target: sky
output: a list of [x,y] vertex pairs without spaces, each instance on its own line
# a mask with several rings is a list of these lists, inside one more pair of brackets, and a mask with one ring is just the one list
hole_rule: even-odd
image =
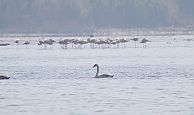
[[194,9],[194,0],[0,0],[0,32],[16,33],[47,32],[65,32],[78,32],[91,31],[95,29],[120,28],[118,29],[139,28],[146,28],[169,27],[194,27],[194,17],[193,13]]

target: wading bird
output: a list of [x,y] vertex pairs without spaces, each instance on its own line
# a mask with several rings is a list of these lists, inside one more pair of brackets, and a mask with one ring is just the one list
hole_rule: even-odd
[[135,43],[135,49],[137,45],[137,41],[140,39],[136,38],[134,38],[129,40],[133,40]]
[[18,48],[19,42],[21,40],[17,39],[16,39],[15,42],[17,45]]
[[146,44],[147,42],[151,42],[151,41],[145,38],[144,37],[140,43],[143,43],[143,47],[146,48],[147,47]]

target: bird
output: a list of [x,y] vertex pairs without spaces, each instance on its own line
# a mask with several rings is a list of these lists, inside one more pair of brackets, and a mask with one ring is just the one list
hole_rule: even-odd
[[51,46],[50,49],[53,49],[53,43],[56,42],[52,39],[46,40],[48,39],[43,38],[41,39],[39,39],[38,45],[44,45],[44,49],[47,49],[47,45],[50,45]]
[[129,41],[125,39],[120,39],[119,42],[120,40],[120,44],[121,42],[124,48],[126,47],[126,43]]
[[137,45],[137,43],[136,42],[140,39],[138,38],[134,38],[129,40],[133,40],[135,43],[135,49]]
[[22,44],[25,45],[29,45],[31,43],[28,41],[26,41]]
[[1,75],[0,73],[0,80],[4,79],[8,79],[11,78],[5,75]]
[[[67,49],[67,46],[70,42],[71,41],[67,39],[63,40],[61,39],[58,43],[60,44],[62,49]],[[65,48],[64,46],[65,44]]]
[[40,40],[39,38],[38,45],[42,45],[44,42],[41,38]]
[[16,38],[15,43],[18,44],[20,40],[18,38],[17,40]]
[[22,44],[27,46],[25,47],[28,48],[26,47],[31,43],[28,41],[26,41]]
[[92,67],[95,68],[93,67],[97,67],[97,72],[95,78],[111,78],[115,75],[110,75],[106,74],[98,75],[99,73],[99,66],[100,65],[96,64]]
[[140,43],[143,43],[143,47],[146,48],[146,44],[147,42],[151,42],[151,41],[145,38],[144,37]]
[[133,38],[129,40],[137,41],[140,39],[137,38]]
[[20,41],[21,40],[17,39],[14,41],[17,45],[18,48],[18,46]]
[[0,46],[7,46],[11,44],[8,43],[0,43]]

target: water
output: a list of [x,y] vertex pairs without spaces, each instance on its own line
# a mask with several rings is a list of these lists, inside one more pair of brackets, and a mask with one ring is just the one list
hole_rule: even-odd
[[[68,114],[79,115],[89,115],[93,114],[106,115],[126,115],[130,114],[137,115],[158,115],[164,114],[167,115],[194,115],[194,62],[194,41],[183,41],[189,36],[177,36],[175,41],[174,36],[164,38],[148,37],[153,41],[148,44],[148,48],[143,48],[139,43],[138,48],[134,48],[134,42],[129,42],[128,48],[110,49],[73,49],[63,50],[58,47],[60,46],[54,46],[54,49],[42,50],[39,47],[32,45],[27,48],[20,46],[17,49],[14,45],[6,47],[0,47],[0,72],[11,76],[11,79],[7,80],[1,80],[0,83],[1,88],[0,93],[0,112],[2,115],[11,114],[17,115],[26,114],[32,115],[36,114],[41,115],[51,115],[55,114],[60,115]],[[98,63],[100,67],[100,73],[106,73],[115,74],[114,78],[108,79],[96,79],[94,78],[96,70],[91,67],[96,63]],[[192,35],[188,37],[194,38]]]

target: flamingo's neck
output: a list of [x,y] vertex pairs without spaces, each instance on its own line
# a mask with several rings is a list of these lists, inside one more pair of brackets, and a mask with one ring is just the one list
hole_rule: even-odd
[[99,72],[99,66],[97,64],[97,69],[96,78],[98,76]]

